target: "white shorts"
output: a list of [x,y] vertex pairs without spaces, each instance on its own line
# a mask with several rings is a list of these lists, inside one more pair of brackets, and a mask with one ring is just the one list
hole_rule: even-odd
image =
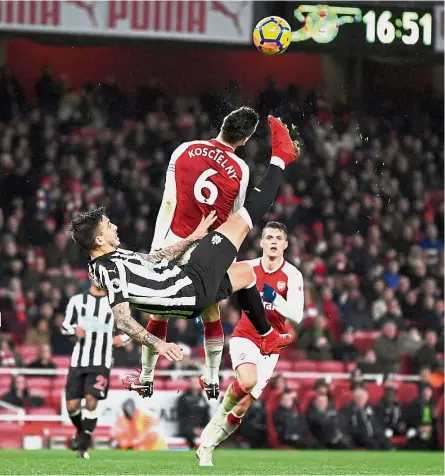
[[260,349],[249,339],[240,337],[232,337],[229,341],[229,352],[231,357],[233,370],[236,372],[237,367],[245,363],[250,363],[256,365],[257,377],[257,383],[251,392],[251,396],[257,400],[269,381],[272,375],[279,358],[279,354],[263,355],[260,353]]
[[[168,232],[163,244],[164,249],[165,247],[171,246],[179,242],[184,239],[175,235],[170,229]],[[183,255],[178,262],[179,265],[183,265],[187,263],[189,260],[192,253],[198,244],[196,243],[192,245],[191,245]]]

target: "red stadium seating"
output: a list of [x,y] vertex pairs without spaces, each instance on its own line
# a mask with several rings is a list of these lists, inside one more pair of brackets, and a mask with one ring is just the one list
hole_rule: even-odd
[[296,372],[316,372],[317,370],[317,362],[311,361],[298,361],[293,363],[293,370]]
[[37,359],[38,355],[38,346],[36,345],[22,345],[17,347],[18,352],[26,363],[29,363],[34,360]]
[[36,408],[31,408],[27,409],[27,414],[34,415],[46,415],[44,416],[52,415],[56,415],[60,413],[57,410],[52,407],[44,406],[46,407]]
[[354,336],[354,344],[361,353],[364,353],[372,347],[376,338],[380,335],[380,331],[357,331]]
[[349,363],[345,363],[345,372],[347,373],[351,373],[356,369],[357,365],[357,363],[355,362],[347,362]]
[[412,400],[418,396],[418,386],[414,383],[406,382],[402,382],[398,385],[397,394],[398,398],[401,404],[404,405],[408,404]]
[[367,383],[366,386],[367,391],[368,389],[369,397],[369,401],[371,405],[375,406],[380,400],[383,396],[384,392],[384,390],[383,386],[373,383]]
[[319,372],[334,373],[342,373],[345,371],[344,364],[343,362],[333,361],[323,361],[317,363],[317,371]]
[[72,356],[53,356],[53,361],[57,366],[59,368],[68,368],[70,363],[71,357]]
[[288,389],[292,391],[299,392],[301,388],[301,386],[300,382],[296,379],[289,379],[287,382]]
[[415,371],[415,370],[413,357],[411,355],[407,354],[403,354],[401,357],[401,373],[405,375],[409,375],[417,373]]
[[301,412],[306,413],[308,406],[315,396],[315,391],[313,390],[307,390],[301,398],[300,396],[300,408]]
[[277,363],[276,368],[275,366],[275,371],[279,373],[282,372],[288,371],[292,371],[294,366],[294,363],[290,361],[280,359]]
[[344,391],[335,401],[335,405],[336,409],[340,409],[345,405],[351,401],[353,400],[353,395],[351,391]]
[[21,425],[17,423],[7,422],[0,422],[0,448],[12,448],[16,449],[22,447],[22,429]]

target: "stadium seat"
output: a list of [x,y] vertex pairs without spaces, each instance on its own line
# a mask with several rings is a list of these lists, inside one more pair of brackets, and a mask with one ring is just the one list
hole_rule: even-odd
[[22,345],[17,347],[18,352],[26,363],[29,363],[34,360],[37,359],[38,355],[38,346],[36,345]]
[[393,447],[402,448],[407,446],[408,441],[407,437],[403,436],[393,436],[391,439],[391,444]]
[[308,406],[315,396],[315,391],[313,390],[309,390],[304,393],[304,395],[300,396],[300,402],[299,400],[300,408],[300,409],[302,413],[306,413]]
[[288,347],[283,349],[280,352],[280,359],[291,361],[293,362],[301,360],[306,360],[306,352],[300,349],[290,348]]
[[346,363],[345,364],[345,372],[347,373],[351,373],[356,369],[357,365],[357,363],[355,362],[348,362]]
[[275,371],[279,373],[287,371],[285,372],[291,371],[293,370],[294,362],[286,360],[282,360],[280,359],[277,363],[276,368],[275,366]]
[[46,406],[45,407],[37,408],[31,408],[27,409],[27,413],[31,415],[37,415],[46,416],[57,415],[59,412],[52,407]]
[[407,382],[401,382],[398,386],[397,391],[397,395],[400,402],[403,406],[408,404],[412,400],[418,396],[419,392],[418,387],[415,383]]
[[401,357],[401,373],[405,375],[409,375],[417,373],[415,371],[415,370],[413,357],[409,354],[403,354]]
[[306,360],[308,361],[300,361],[294,362],[293,366],[293,370],[296,372],[317,372],[317,362]]
[[372,347],[376,338],[380,335],[380,331],[357,331],[354,336],[354,344],[361,353],[364,353]]
[[71,360],[71,356],[53,356],[53,361],[56,365],[59,368],[63,368],[61,369],[68,368],[69,368],[70,360]]
[[28,385],[30,389],[34,390],[43,389],[50,389],[53,385],[53,378],[41,377],[28,377],[27,380]]
[[339,397],[334,400],[336,410],[337,409],[340,409],[348,403],[353,400],[353,395],[351,391],[347,390],[346,390],[338,396]]
[[367,383],[366,386],[367,391],[368,389],[369,397],[369,401],[372,406],[374,406],[380,401],[384,394],[384,389],[382,385],[379,385],[375,383]]
[[4,449],[5,448],[15,449],[22,448],[22,428],[20,424],[11,422],[0,422],[0,448]]
[[343,362],[333,361],[323,361],[317,363],[317,371],[321,372],[330,373],[342,373],[345,371],[344,364]]
[[227,377],[220,381],[220,390],[223,391],[227,390],[228,387],[234,379],[233,377]]
[[298,393],[300,391],[301,387],[301,386],[300,382],[296,379],[289,379],[287,382],[287,386],[289,390],[294,391]]

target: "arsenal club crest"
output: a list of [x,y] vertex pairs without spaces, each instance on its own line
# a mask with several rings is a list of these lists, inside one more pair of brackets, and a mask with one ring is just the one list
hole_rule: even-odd
[[278,281],[277,286],[278,291],[284,291],[286,287],[286,282],[282,281]]

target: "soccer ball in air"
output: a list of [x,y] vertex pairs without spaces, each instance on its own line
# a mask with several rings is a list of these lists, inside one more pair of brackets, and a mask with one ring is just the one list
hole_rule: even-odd
[[253,32],[253,42],[258,50],[267,55],[274,55],[282,53],[289,47],[291,40],[291,28],[287,21],[277,16],[269,16],[258,22]]

